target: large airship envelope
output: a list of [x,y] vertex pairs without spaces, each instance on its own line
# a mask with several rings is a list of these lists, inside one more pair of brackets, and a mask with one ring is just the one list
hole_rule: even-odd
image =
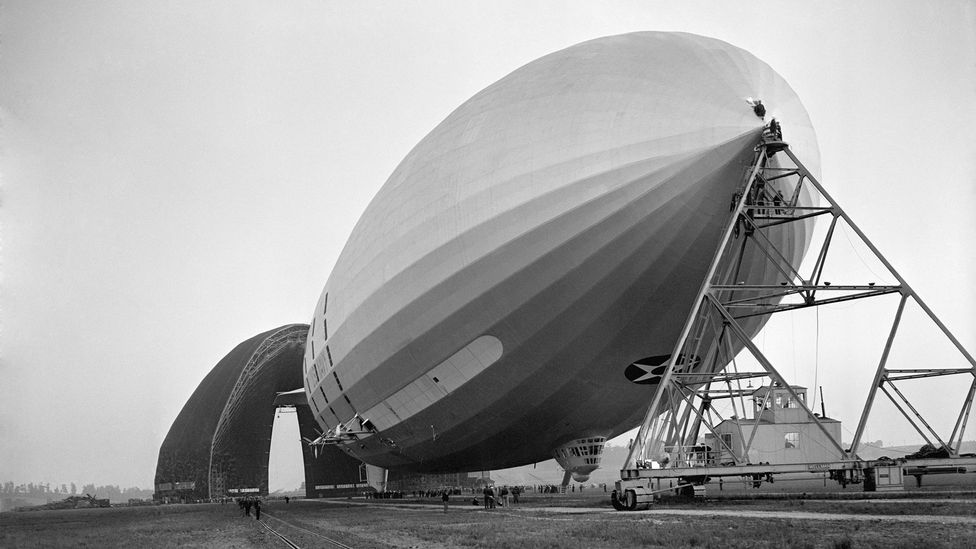
[[[684,33],[642,32],[590,40],[535,60],[484,89],[451,113],[404,158],[366,209],[340,255],[316,307],[306,351],[305,389],[322,428],[364,420],[371,434],[346,449],[371,464],[420,470],[470,470],[505,467],[547,459],[555,447],[582,437],[611,437],[637,424],[656,388],[652,364],[634,376],[634,362],[670,353],[717,244],[734,191],[743,182],[765,123],[774,117],[782,123],[786,141],[816,175],[820,159],[809,118],[791,87],[767,65],[747,52],[718,40]],[[773,235],[798,255],[806,251],[809,227],[797,225]],[[760,279],[776,276],[759,259],[746,266]],[[760,99],[767,110],[765,121],[755,113],[749,99]]]

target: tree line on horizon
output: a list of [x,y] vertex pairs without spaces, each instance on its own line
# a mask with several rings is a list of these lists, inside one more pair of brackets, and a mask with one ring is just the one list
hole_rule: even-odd
[[73,495],[83,495],[87,494],[96,497],[106,498],[116,502],[124,502],[130,499],[144,499],[151,498],[154,490],[135,487],[121,488],[117,485],[105,485],[97,486],[92,483],[82,485],[80,492],[75,483],[56,485],[52,487],[51,483],[45,482],[16,484],[12,481],[4,481],[0,487],[0,495],[7,496],[25,496],[32,497],[63,498]]

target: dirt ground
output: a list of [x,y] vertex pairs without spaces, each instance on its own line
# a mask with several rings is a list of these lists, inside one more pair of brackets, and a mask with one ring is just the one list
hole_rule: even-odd
[[[521,505],[487,511],[471,503],[471,497],[454,497],[447,514],[438,502],[427,500],[294,500],[289,504],[268,500],[261,520],[300,547],[330,547],[329,539],[354,548],[548,547],[612,548],[631,547],[758,547],[839,548],[844,547],[927,548],[976,546],[976,497],[972,494],[931,494],[924,497],[872,500],[825,500],[821,499],[674,501],[660,503],[646,511],[614,512],[603,494],[528,496]],[[0,547],[285,547],[284,543],[252,518],[242,517],[236,505],[201,504],[0,513]]]

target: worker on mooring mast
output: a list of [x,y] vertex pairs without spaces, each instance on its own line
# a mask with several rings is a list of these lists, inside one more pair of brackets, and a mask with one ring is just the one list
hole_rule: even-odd
[[782,133],[780,124],[774,117],[769,124],[769,130],[771,135],[774,140],[778,141],[782,141]]

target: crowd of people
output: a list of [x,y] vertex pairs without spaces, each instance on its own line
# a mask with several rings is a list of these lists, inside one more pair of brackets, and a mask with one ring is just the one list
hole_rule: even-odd
[[[565,487],[554,484],[539,484],[541,485],[515,486],[504,485],[500,486],[490,485],[463,488],[459,487],[435,489],[402,491],[397,490],[385,491],[365,491],[361,493],[365,499],[402,499],[406,498],[421,499],[433,499],[454,496],[472,495],[474,504],[480,504],[476,495],[480,492],[484,499],[483,503],[486,509],[511,504],[518,504],[519,496],[527,492],[534,492],[538,494],[557,494],[567,492],[584,492],[584,485],[569,485]],[[606,484],[601,484],[596,487],[607,492]]]
[[[524,488],[520,486],[514,486],[510,488],[507,486],[501,486],[498,490],[498,496],[496,499],[495,488],[491,485],[486,485],[483,490],[484,504],[484,509],[493,509],[497,506],[519,505],[519,496],[524,492]],[[473,499],[472,503],[477,505],[477,500]]]
[[254,511],[255,520],[260,520],[261,514],[261,499],[250,496],[246,496],[236,500],[242,511],[242,516],[251,516],[252,508]]
[[[554,494],[565,493],[567,487],[552,484],[544,485],[515,486],[486,484],[482,487],[473,487],[463,488],[457,487],[432,490],[414,490],[405,492],[400,490],[380,491],[365,491],[361,493],[365,499],[403,499],[408,496],[417,499],[440,499],[443,504],[444,512],[448,512],[449,504],[451,496],[464,496],[466,492],[473,496],[471,500],[472,505],[483,505],[486,511],[497,507],[516,506],[520,505],[520,498],[524,493],[534,491],[538,494]],[[244,517],[252,517],[260,521],[262,500],[254,496],[245,496],[233,499],[239,506]],[[221,498],[221,503],[228,502],[231,498]],[[478,499],[477,494],[480,489],[482,500]],[[578,492],[583,492],[584,488],[581,484]],[[575,485],[568,489],[576,492]],[[606,491],[606,484],[599,485]],[[290,498],[284,497],[286,504]]]
[[403,499],[404,493],[400,491],[376,491],[371,490],[363,492],[365,499]]

